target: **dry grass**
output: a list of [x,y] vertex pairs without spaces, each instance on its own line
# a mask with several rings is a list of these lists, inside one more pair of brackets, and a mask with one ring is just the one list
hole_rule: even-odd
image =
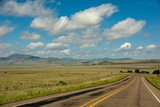
[[[4,104],[6,103],[18,101],[36,97],[59,93],[63,92],[76,90],[105,84],[117,81],[124,78],[124,77],[129,74],[125,73],[120,73],[119,74],[120,70],[127,72],[126,71],[130,70],[134,71],[135,67],[129,67],[132,66],[133,65],[129,64],[130,66],[126,65],[116,64],[118,65],[109,65],[89,66],[51,66],[41,67],[37,66],[33,67],[0,67],[0,104]],[[147,70],[152,71],[152,69],[148,68],[143,68]]]
[[[104,84],[109,83],[111,82],[105,81],[107,82],[103,82],[110,77],[114,77],[115,78],[110,78],[114,81],[109,80],[112,82],[116,81],[125,77],[120,74],[118,69],[106,69],[106,67],[102,66],[69,66],[71,67],[65,66],[55,66],[53,67],[1,67],[0,72],[0,104],[5,104],[5,103],[17,101],[35,97],[58,93],[68,91],[80,89],[95,86]],[[119,76],[116,79],[115,76]]]

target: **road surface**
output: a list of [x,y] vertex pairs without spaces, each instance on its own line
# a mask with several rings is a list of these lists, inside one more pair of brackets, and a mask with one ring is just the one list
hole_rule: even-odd
[[[122,82],[106,86],[98,87],[94,89],[94,88],[89,89],[91,90],[86,90],[78,92],[62,94],[55,97],[56,96],[51,96],[47,98],[40,98],[38,101],[34,100],[30,102],[28,100],[27,104],[26,102],[20,103],[15,103],[14,106],[23,107],[40,107],[38,106],[45,107],[160,107],[160,90],[157,89],[150,84],[144,79],[143,75],[137,75],[137,76],[129,78]],[[13,104],[9,105],[5,105],[8,106],[8,107],[12,105],[13,107]]]
[[154,87],[149,84],[148,83],[143,77],[139,76],[133,81],[133,82],[114,95],[107,98],[103,100],[101,98],[101,101],[92,103],[90,106],[99,107],[130,107],[160,107],[160,100],[159,102],[160,96],[160,91],[155,89],[154,88]]

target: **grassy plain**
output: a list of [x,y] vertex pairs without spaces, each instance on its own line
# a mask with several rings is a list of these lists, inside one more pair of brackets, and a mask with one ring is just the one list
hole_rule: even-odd
[[[134,70],[137,66],[137,64],[129,64],[125,63],[127,64],[119,64],[105,65],[85,66],[48,66],[42,67],[38,66],[30,67],[25,66],[23,67],[14,66],[0,67],[0,104],[4,104],[17,101],[33,98],[47,95],[60,93],[70,91],[86,88],[91,87],[97,86],[114,82],[124,78],[129,74],[125,73],[119,73],[121,69],[123,72],[127,72],[127,70]],[[138,66],[144,66],[143,69],[146,70],[152,71],[154,67],[148,68],[145,63],[144,65],[138,64]]]
[[121,79],[125,77],[127,75],[125,74],[119,74],[119,69],[106,69],[105,66],[69,66],[71,67],[63,66],[56,66],[52,67],[1,67],[0,72],[0,104],[3,104],[22,100],[41,96],[52,94],[75,90],[101,85],[113,82]]

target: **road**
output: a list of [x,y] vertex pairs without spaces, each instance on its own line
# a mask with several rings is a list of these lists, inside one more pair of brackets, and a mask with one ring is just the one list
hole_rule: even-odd
[[98,107],[118,107],[116,106],[121,107],[160,107],[160,102],[158,101],[160,98],[159,92],[160,94],[159,90],[154,89],[154,87],[149,84],[148,83],[144,78],[139,76],[140,77],[137,77],[134,81],[133,79],[133,83],[129,84],[130,85],[123,89],[121,91],[110,97],[105,99],[102,101],[97,103],[91,104],[91,106]]
[[[40,107],[38,106],[45,107],[160,107],[160,90],[157,89],[150,84],[144,79],[143,75],[137,75],[137,76],[129,78],[124,81],[110,85],[98,87],[94,89],[94,88],[89,89],[91,90],[86,90],[78,92],[62,94],[55,97],[56,96],[51,96],[47,98],[41,98],[37,101],[28,101],[28,103],[24,102],[23,103],[25,104],[19,103],[14,105],[14,106],[23,107]],[[7,105],[8,107],[10,106],[8,105]]]

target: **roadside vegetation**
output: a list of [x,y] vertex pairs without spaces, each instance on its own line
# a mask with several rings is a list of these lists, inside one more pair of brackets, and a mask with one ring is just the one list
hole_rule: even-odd
[[160,90],[160,74],[159,70],[154,70],[152,73],[154,74],[147,75],[144,77],[148,80],[147,81]]
[[126,74],[119,73],[119,69],[112,69],[108,68],[107,70],[105,66],[76,66],[70,67],[60,66],[57,66],[53,67],[5,67],[0,69],[0,104],[5,104],[10,102],[14,102],[37,97],[60,93],[70,91],[82,89],[86,88],[91,87],[107,84],[118,81],[124,78],[130,74],[124,73]]
[[[120,80],[124,78],[129,75],[135,75],[135,64],[107,64],[109,65],[105,65],[83,66],[71,66],[73,65],[67,66],[48,66],[42,67],[38,66],[30,67],[25,66],[23,67],[10,66],[4,67],[0,67],[0,105],[8,103],[13,102],[29,99],[38,97],[43,96],[60,93],[77,90],[92,87],[98,86],[115,82]],[[146,67],[145,63],[144,65],[141,65],[141,67],[144,66],[144,68],[138,71],[137,69],[138,74],[139,73],[152,73],[150,72],[154,70],[154,67],[148,68],[149,67],[145,68]]]

